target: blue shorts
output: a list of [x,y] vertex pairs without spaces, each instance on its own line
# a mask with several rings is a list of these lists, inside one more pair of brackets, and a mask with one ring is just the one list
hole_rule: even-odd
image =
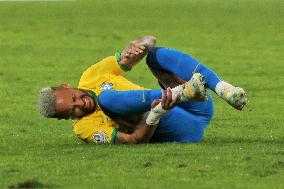
[[[211,96],[209,93],[209,100],[202,102],[192,100],[178,105],[161,118],[156,130],[150,142],[197,142],[201,140],[204,134],[204,130],[208,125],[212,118],[214,110],[214,104]],[[146,61],[150,69],[165,72],[169,72],[173,73],[184,80],[189,80],[192,76],[192,72],[195,70],[204,75],[207,86],[211,89],[214,88],[219,80],[215,73],[188,55],[179,51],[167,48],[154,48],[149,50]],[[104,90],[98,97],[98,103],[105,113],[111,117],[114,116],[129,116],[129,115],[145,113],[151,109],[151,104],[154,99],[161,99],[161,90],[142,90],[124,91]]]
[[[190,101],[179,105],[175,107],[169,112],[161,118],[156,130],[150,142],[199,142],[203,137],[205,128],[207,127],[211,120],[213,116],[214,110],[214,104],[210,93],[208,96],[208,100],[203,102],[195,101]],[[196,66],[201,64],[199,62],[190,56],[179,51],[167,48],[153,48],[149,50],[146,61],[148,66],[152,69],[157,69],[173,73],[184,80],[188,80],[192,77],[192,73]],[[209,80],[213,82],[217,82],[220,80],[215,77]],[[200,69],[207,69],[203,64]]]

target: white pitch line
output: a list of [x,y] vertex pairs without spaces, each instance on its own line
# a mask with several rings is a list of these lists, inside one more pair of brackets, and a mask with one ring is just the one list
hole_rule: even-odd
[[74,2],[78,0],[76,0],[0,0],[0,2]]

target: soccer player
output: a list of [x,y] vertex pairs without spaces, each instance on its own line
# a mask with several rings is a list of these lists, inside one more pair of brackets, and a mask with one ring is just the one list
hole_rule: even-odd
[[[116,53],[115,56],[108,57],[93,65],[85,71],[81,77],[78,88],[73,88],[68,84],[63,84],[57,87],[45,88],[40,91],[38,101],[40,112],[46,117],[50,117],[62,119],[73,118],[74,131],[78,137],[86,141],[96,143],[131,143],[154,142],[199,142],[202,138],[204,134],[204,130],[209,123],[213,115],[214,108],[211,96],[206,90],[207,87],[215,92],[233,107],[241,111],[247,102],[246,95],[242,88],[235,87],[219,78],[214,72],[190,56],[179,51],[166,48],[155,48],[156,39],[151,36],[144,36],[134,41],[130,42],[127,48],[121,53]],[[139,86],[134,84],[120,75],[126,71],[130,71],[147,53],[146,63],[158,80],[162,88],[166,89],[166,91],[156,90],[146,90]],[[150,115],[144,113],[150,111]]]

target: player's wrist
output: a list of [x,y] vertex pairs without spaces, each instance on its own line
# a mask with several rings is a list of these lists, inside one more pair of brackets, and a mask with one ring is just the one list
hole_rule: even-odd
[[116,54],[116,58],[117,62],[122,70],[125,72],[132,70],[131,69],[131,67],[125,64],[124,65],[122,54],[121,52],[117,52]]
[[169,111],[164,109],[163,109],[161,105],[161,103],[159,103],[156,107],[152,108],[146,120],[146,124],[150,126],[153,126],[158,124],[163,115],[167,112]]

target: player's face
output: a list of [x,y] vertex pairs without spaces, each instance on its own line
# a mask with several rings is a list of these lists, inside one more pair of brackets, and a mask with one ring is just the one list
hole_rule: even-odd
[[79,118],[84,116],[95,111],[96,107],[96,103],[92,96],[88,93],[84,91],[79,89],[69,88],[61,88],[56,90],[55,94],[56,98],[56,113],[58,118],[68,119],[71,118]]

